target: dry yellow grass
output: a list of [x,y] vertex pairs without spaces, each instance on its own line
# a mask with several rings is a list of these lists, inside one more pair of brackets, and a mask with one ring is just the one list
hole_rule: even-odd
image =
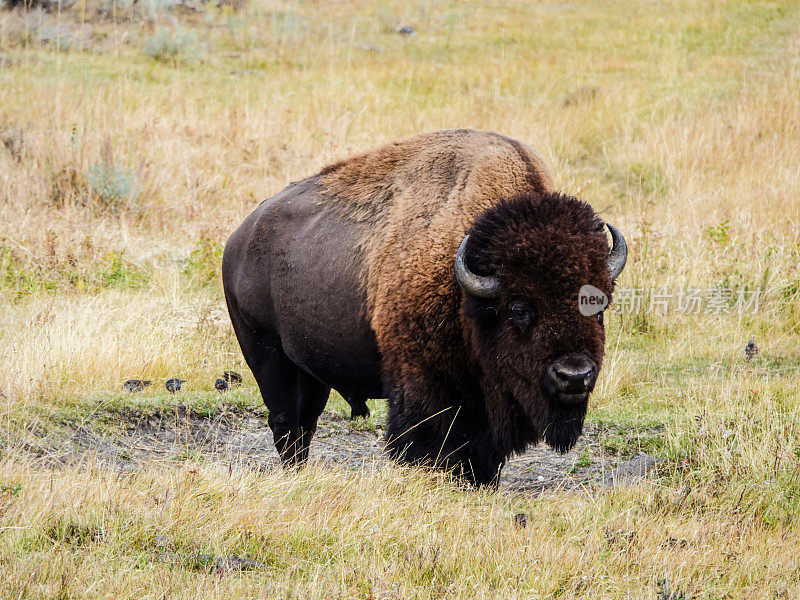
[[[508,497],[458,490],[438,478],[391,468],[356,472],[311,468],[298,475],[233,473],[220,466],[179,468],[154,465],[147,471],[121,477],[116,471],[84,465],[83,469],[42,472],[28,467],[29,459],[6,457],[0,474],[23,485],[19,498],[3,495],[3,541],[6,557],[4,580],[10,583],[6,597],[206,598],[210,597],[421,598],[654,597],[654,582],[665,575],[673,591],[692,597],[793,597],[799,547],[797,538],[767,525],[745,508],[733,516],[725,503],[697,497],[693,490],[668,490],[653,486],[629,488],[601,494],[584,493],[561,497]],[[259,564],[241,573],[219,572],[215,558],[242,554]],[[513,515],[523,510],[530,515],[526,529],[515,529]]]
[[[800,506],[800,126],[800,6],[793,2],[540,3],[260,2],[172,15],[154,8],[147,19],[118,3],[114,19],[97,12],[111,3],[84,0],[62,15],[0,11],[0,391],[0,577],[2,598],[248,598],[667,598],[665,576],[675,598],[797,598],[800,582],[797,511]],[[355,472],[317,466],[298,474],[239,472],[214,462],[159,463],[124,477],[93,456],[77,467],[33,459],[25,441],[31,427],[48,427],[68,413],[89,424],[99,402],[126,403],[119,384],[128,377],[186,376],[198,391],[193,401],[215,403],[210,381],[223,368],[243,365],[227,321],[216,275],[220,244],[257,202],[332,160],[404,135],[446,127],[488,128],[525,140],[542,152],[560,187],[591,202],[626,234],[632,249],[621,287],[761,289],[758,313],[610,315],[607,358],[588,418],[632,432],[645,423],[663,425],[658,477],[633,487],[537,497],[465,492],[443,478],[387,467]],[[183,54],[162,62],[142,53],[167,27]],[[212,558],[237,554],[259,562],[253,571],[219,574]],[[746,363],[742,348],[755,335],[762,353]],[[170,407],[165,391],[146,391],[147,402]],[[528,528],[513,530],[513,513],[528,512]],[[101,173],[124,192],[114,195],[97,184]],[[393,32],[407,23],[418,31],[408,39]]]

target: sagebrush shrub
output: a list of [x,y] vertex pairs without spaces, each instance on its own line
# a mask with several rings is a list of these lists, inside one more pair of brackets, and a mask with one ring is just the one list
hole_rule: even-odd
[[201,62],[203,57],[203,51],[197,40],[197,34],[193,31],[188,31],[180,29],[172,30],[164,26],[148,37],[146,41],[142,52],[157,61],[176,65],[181,63],[186,64]]
[[137,193],[135,182],[136,176],[133,170],[115,163],[103,160],[91,166],[87,172],[87,183],[92,194],[105,205],[113,210],[125,205],[131,205],[135,204]]

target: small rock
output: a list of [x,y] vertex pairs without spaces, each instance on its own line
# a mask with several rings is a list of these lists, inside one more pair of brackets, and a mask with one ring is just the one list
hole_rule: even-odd
[[514,524],[516,528],[521,529],[525,528],[527,524],[527,515],[524,513],[517,513],[514,518]]
[[542,482],[546,480],[545,479],[543,476],[539,475],[538,474],[537,478],[536,478],[538,482]]
[[656,596],[657,600],[685,600],[685,593],[677,587],[673,590],[670,585],[669,576],[665,570],[663,577],[656,582]]
[[263,563],[235,555],[217,557],[213,560],[212,567],[212,571],[220,572],[233,571],[241,571],[258,569],[264,567]]
[[411,26],[401,26],[395,31],[400,35],[409,37],[415,35],[415,29]]
[[154,543],[157,548],[162,549],[173,549],[174,545],[172,541],[167,537],[162,535],[156,535],[154,538]]
[[214,383],[215,389],[221,393],[228,391],[230,387],[229,383],[223,379],[219,378]]
[[649,473],[655,469],[657,462],[656,458],[643,452],[640,452],[631,459],[620,463],[617,468],[607,472],[603,475],[602,486],[607,487],[622,483],[631,483],[637,480],[645,479]]

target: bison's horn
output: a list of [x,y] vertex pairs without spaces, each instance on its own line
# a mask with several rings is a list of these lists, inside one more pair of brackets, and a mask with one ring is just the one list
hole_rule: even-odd
[[608,267],[610,272],[611,280],[614,281],[620,274],[624,268],[627,260],[627,244],[622,234],[613,226],[607,223],[607,226],[611,234],[612,240],[612,247],[608,255]]
[[469,235],[466,235],[461,243],[456,256],[455,265],[455,272],[456,278],[460,286],[468,293],[473,296],[490,299],[497,298],[500,286],[497,278],[489,276],[480,276],[471,272],[466,265],[465,256]]

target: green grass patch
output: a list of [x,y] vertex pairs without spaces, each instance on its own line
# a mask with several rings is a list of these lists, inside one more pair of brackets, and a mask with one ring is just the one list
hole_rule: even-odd
[[79,258],[74,256],[63,258],[53,256],[46,262],[33,262],[19,253],[15,247],[0,240],[0,292],[8,293],[15,302],[38,293],[66,293],[75,292],[95,294],[111,289],[140,289],[148,284],[150,277],[147,271],[141,266],[131,261],[124,252],[110,251],[96,258],[90,259],[88,255]]

